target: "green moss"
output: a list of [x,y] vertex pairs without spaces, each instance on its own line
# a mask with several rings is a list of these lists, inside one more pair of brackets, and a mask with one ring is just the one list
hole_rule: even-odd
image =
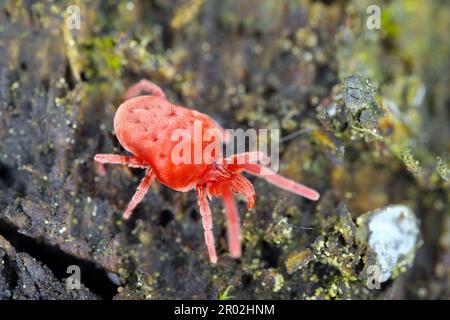
[[289,254],[285,262],[285,266],[288,273],[289,274],[291,274],[306,266],[314,257],[312,250],[309,248],[303,250]]
[[125,60],[122,52],[118,50],[114,39],[110,36],[102,36],[88,39],[82,44],[81,51],[88,62],[88,65],[85,70],[85,75],[87,79],[115,78],[119,76]]
[[449,181],[450,177],[450,173],[448,167],[442,159],[441,157],[437,156],[436,159],[436,170],[440,177],[446,181]]
[[288,222],[287,218],[285,217],[284,217],[279,220],[275,222],[270,225],[266,232],[265,239],[266,241],[279,245],[283,243],[287,243],[292,236],[292,227]]
[[232,287],[231,285],[227,287],[224,291],[219,294],[218,299],[219,300],[229,300],[233,297],[230,294],[230,290],[233,289],[233,285]]
[[403,162],[406,167],[413,175],[417,176],[421,174],[422,173],[422,169],[418,160],[415,159],[410,149],[407,149],[402,152],[401,153],[401,157]]

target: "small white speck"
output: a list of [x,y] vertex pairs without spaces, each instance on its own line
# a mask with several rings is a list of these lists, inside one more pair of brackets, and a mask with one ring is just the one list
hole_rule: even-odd
[[134,10],[135,6],[133,2],[127,2],[126,7],[127,10],[130,11]]

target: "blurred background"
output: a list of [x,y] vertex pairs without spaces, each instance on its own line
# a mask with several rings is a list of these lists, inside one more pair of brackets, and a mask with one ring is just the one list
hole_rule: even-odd
[[[449,94],[450,8],[448,1],[350,1],[260,0],[44,1],[0,1],[0,299],[377,299],[448,299],[450,295],[450,211],[449,206],[450,98]],[[243,201],[239,200],[244,246],[241,260],[229,258],[223,209],[217,199],[211,202],[219,259],[218,266],[209,265],[195,194],[175,192],[155,182],[129,222],[120,217],[144,172],[120,166],[106,166],[107,175],[99,177],[93,162],[94,153],[126,153],[115,138],[112,119],[127,87],[146,77],[160,86],[170,101],[207,113],[226,128],[280,128],[283,135],[280,154],[281,174],[319,190],[322,198],[316,204],[252,178],[258,196],[254,210],[248,211]],[[75,289],[67,286],[71,264],[80,268],[82,286]]]

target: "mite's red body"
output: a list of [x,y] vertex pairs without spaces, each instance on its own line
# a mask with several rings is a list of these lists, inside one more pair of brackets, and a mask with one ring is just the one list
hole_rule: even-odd
[[[130,88],[125,96],[126,101],[117,110],[114,120],[114,129],[121,145],[134,156],[125,156],[110,154],[97,154],[94,159],[100,163],[120,164],[147,169],[146,174],[124,213],[124,217],[128,218],[138,203],[142,200],[154,178],[163,184],[179,191],[186,191],[196,189],[206,242],[211,262],[215,263],[217,258],[212,230],[212,217],[206,196],[221,196],[227,213],[228,229],[228,237],[231,256],[240,258],[241,248],[239,216],[233,195],[234,192],[240,192],[246,197],[248,209],[254,206],[255,192],[253,186],[240,172],[244,171],[264,178],[270,183],[313,200],[317,200],[320,196],[316,191],[276,174],[268,168],[256,163],[265,156],[257,152],[244,153],[224,159],[212,151],[212,162],[205,161],[184,163],[174,162],[172,152],[180,140],[172,138],[176,129],[184,130],[190,138],[191,150],[196,150],[196,146],[200,145],[202,151],[212,143],[221,143],[220,139],[208,141],[194,132],[195,125],[200,123],[203,133],[209,129],[221,133],[217,136],[224,137],[224,129],[209,117],[194,110],[172,104],[166,99],[162,90],[150,81],[143,80],[136,85]],[[141,91],[147,91],[153,95],[136,97]]]
[[[181,191],[188,191],[197,185],[199,180],[209,167],[205,162],[194,164],[194,159],[189,163],[185,163],[181,165],[174,163],[171,154],[174,147],[178,144],[179,140],[172,141],[174,129],[181,129],[186,131],[190,137],[194,137],[194,128],[195,122],[200,123],[202,130],[214,129],[220,131],[220,127],[205,115],[184,107],[174,105],[163,98],[155,96],[141,96],[127,100],[117,110],[114,120],[114,127],[118,140],[125,149],[150,165],[157,179],[162,183],[174,189]],[[204,149],[208,146],[208,141],[200,140],[196,142]],[[192,141],[191,149],[193,152],[196,141]]]

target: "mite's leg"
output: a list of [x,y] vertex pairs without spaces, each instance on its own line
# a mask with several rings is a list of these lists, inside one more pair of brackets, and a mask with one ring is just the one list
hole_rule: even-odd
[[242,164],[256,164],[259,162],[264,165],[268,165],[270,162],[270,160],[265,153],[258,151],[254,151],[250,152],[247,152],[234,155],[227,158],[223,159],[223,163],[233,165],[238,165],[237,167]]
[[227,219],[228,240],[230,255],[234,258],[239,258],[241,255],[241,237],[240,222],[238,210],[234,198],[233,193],[230,189],[225,187],[222,192],[222,201],[224,205]]
[[203,188],[198,187],[196,190],[197,194],[198,202],[203,225],[205,242],[208,250],[210,261],[215,264],[217,262],[217,258],[215,246],[214,236],[212,230],[213,227],[211,211],[210,210],[205,192]]
[[150,94],[161,98],[166,99],[165,95],[161,88],[149,80],[143,79],[137,83],[129,88],[126,92],[124,96],[125,101],[134,97],[139,96],[142,92],[146,92]]
[[101,176],[105,176],[106,175],[106,171],[103,163],[98,162],[94,161],[95,170],[97,173],[97,174]]
[[136,191],[128,205],[123,215],[123,219],[128,219],[131,215],[136,206],[141,202],[148,190],[154,178],[154,173],[153,175],[152,169],[147,169],[146,174],[144,177],[141,181]]
[[318,200],[320,196],[318,192],[315,190],[284,177],[277,174],[269,168],[262,166],[258,164],[246,164],[239,167],[248,173],[259,176],[265,179],[270,183],[283,189],[294,193],[314,201]]
[[127,156],[112,154],[96,154],[94,158],[95,161],[102,164],[118,164],[125,165],[130,167],[139,168],[150,168],[149,164],[146,163],[136,158],[131,156]]

